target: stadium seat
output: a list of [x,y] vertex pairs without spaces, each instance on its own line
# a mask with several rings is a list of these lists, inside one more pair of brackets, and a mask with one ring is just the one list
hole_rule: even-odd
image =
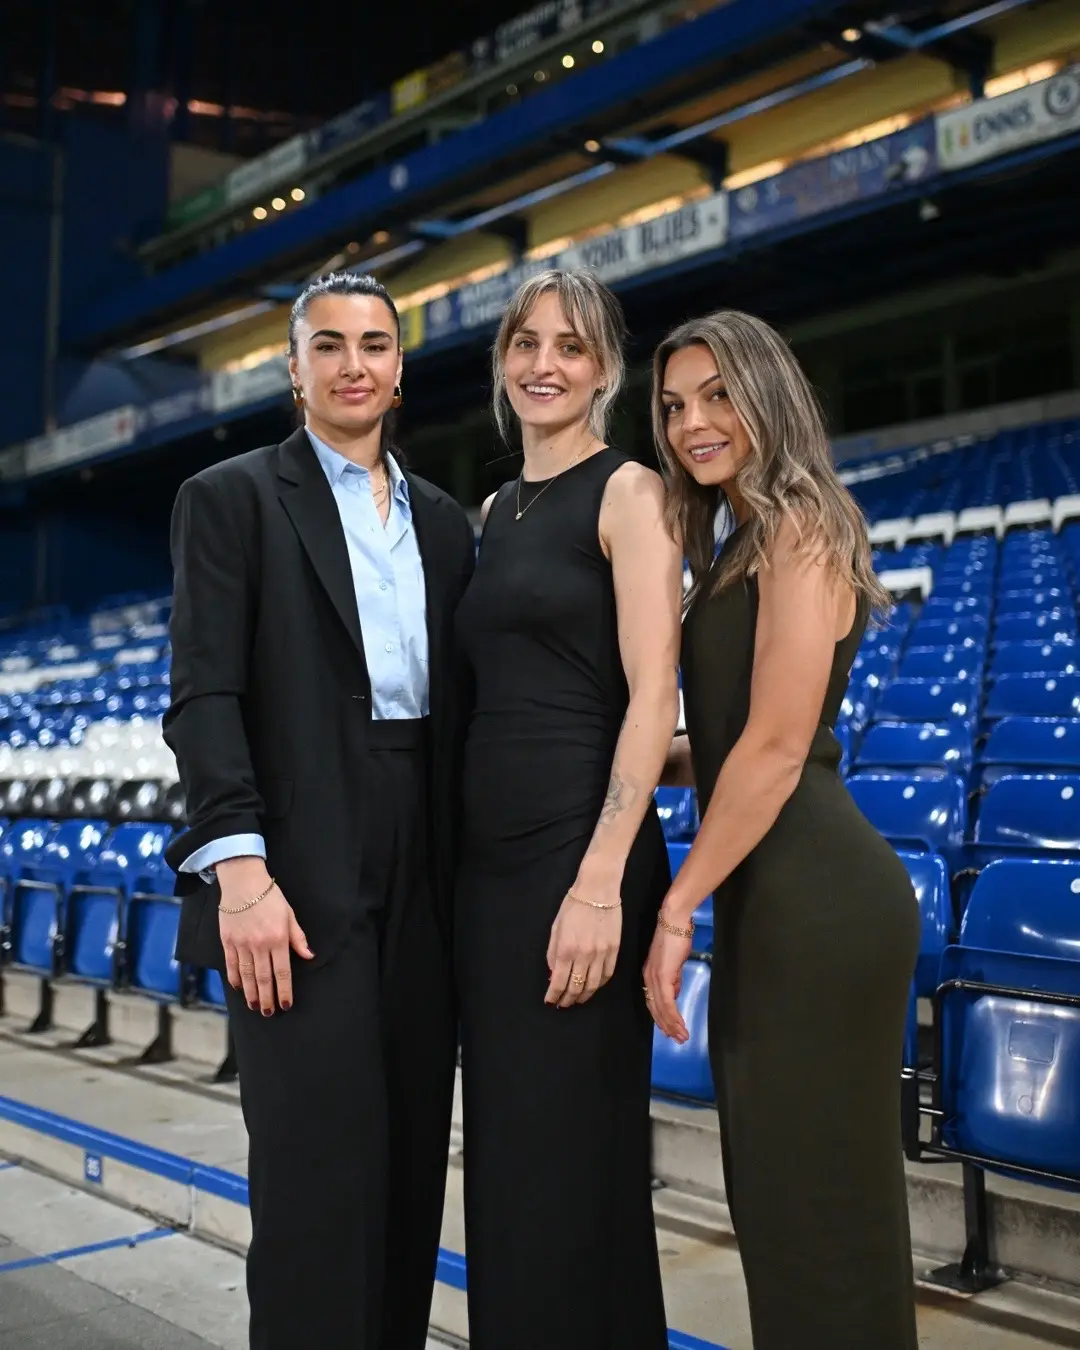
[[1080,773],[1044,774],[1006,774],[989,784],[975,824],[974,841],[981,856],[1020,850],[1030,853],[1080,850]]
[[692,838],[698,826],[696,799],[694,791],[688,788],[659,787],[655,794],[656,806],[665,837],[669,842]]
[[52,822],[25,818],[13,822],[0,841],[0,871],[5,881],[3,928],[9,933],[11,965],[48,977],[54,972],[56,962],[59,910],[59,890],[54,884],[36,883],[32,873],[46,843],[56,829]]
[[896,679],[884,689],[874,709],[873,720],[878,721],[945,722],[952,720],[964,721],[976,715],[978,703],[978,689],[973,681],[956,679]]
[[1063,639],[1075,639],[1077,635],[1076,619],[1072,610],[1060,609],[1036,614],[1014,614],[1004,616],[997,621],[994,630],[994,641],[996,645],[1007,642],[1051,641]]
[[914,986],[917,997],[932,998],[939,984],[941,958],[953,932],[954,920],[948,873],[944,860],[936,854],[898,850],[899,855],[908,873],[917,899],[921,922],[920,948],[916,966]]
[[967,793],[961,777],[938,770],[931,770],[917,775],[897,772],[857,773],[848,778],[847,785],[859,809],[884,836],[898,846],[919,847],[941,855],[953,872],[960,866],[967,826]]
[[962,723],[879,722],[869,728],[862,742],[855,761],[856,769],[889,767],[903,769],[930,768],[945,768],[954,773],[970,773],[973,761],[973,747],[971,733]]
[[981,679],[985,659],[984,648],[972,646],[959,648],[912,647],[905,653],[897,675],[903,679],[945,679],[976,680]]
[[957,944],[946,951],[942,965],[940,1100],[944,1117],[941,1132],[945,1144],[1003,1170],[1024,1168],[1071,1183],[1080,1183],[1080,961],[1075,959],[1078,907],[1080,903],[1080,860],[1006,859],[989,863],[974,885]]
[[949,619],[921,618],[912,629],[911,646],[945,648],[955,646],[983,647],[986,642],[989,625],[985,618]]
[[986,768],[1017,768],[1077,769],[1080,765],[1080,719],[1050,719],[1007,716],[996,722],[991,729],[980,755],[980,764]]
[[182,968],[174,955],[179,921],[179,903],[171,898],[137,892],[128,900],[125,933],[127,976],[131,987],[155,998],[173,1002],[180,1000],[182,992]]
[[684,966],[682,988],[677,1002],[689,1034],[687,1042],[681,1045],[665,1036],[658,1028],[654,1028],[652,1071],[652,1087],[659,1093],[705,1103],[715,1102],[715,1090],[709,1061],[708,1010],[711,966],[706,958],[692,956]]
[[1067,718],[1080,716],[1080,674],[1066,675],[1053,675],[1008,673],[1000,676],[991,686],[984,709],[984,717],[989,720],[1009,716],[1051,718]]
[[989,673],[992,680],[1006,674],[1074,674],[1080,672],[1080,642],[1074,639],[1068,639],[1058,642],[1024,642],[1000,644],[995,650]]

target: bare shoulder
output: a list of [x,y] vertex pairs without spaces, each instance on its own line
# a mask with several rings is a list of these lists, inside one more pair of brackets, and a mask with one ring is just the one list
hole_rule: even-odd
[[664,510],[665,488],[661,476],[654,470],[636,461],[628,460],[617,468],[608,479],[603,496],[601,510],[613,518],[628,515],[636,519],[653,518]]
[[480,516],[481,524],[485,523],[493,503],[498,492],[489,495],[484,501],[481,508]]

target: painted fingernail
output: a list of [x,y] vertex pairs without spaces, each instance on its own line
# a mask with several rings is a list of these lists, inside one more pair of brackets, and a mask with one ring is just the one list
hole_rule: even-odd
[[291,1002],[283,1002],[281,1005],[283,1011],[289,1011],[292,1006]]
[[261,1014],[265,1017],[269,1017],[273,1016],[273,1009],[263,1009]]
[[260,1010],[259,1005],[256,1001],[249,1001],[248,1006],[251,1011],[255,1012]]

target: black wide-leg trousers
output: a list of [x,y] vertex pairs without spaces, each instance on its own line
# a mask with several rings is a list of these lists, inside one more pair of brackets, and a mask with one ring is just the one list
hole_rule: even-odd
[[249,1182],[253,1235],[247,1263],[251,1350],[421,1350],[426,1342],[444,1198],[456,1056],[456,1029],[450,959],[430,888],[425,744],[422,723],[374,723],[369,762],[361,892],[347,938],[327,963],[313,969],[294,955],[294,1006],[269,1018],[248,1009],[242,994],[227,988],[249,1144]]

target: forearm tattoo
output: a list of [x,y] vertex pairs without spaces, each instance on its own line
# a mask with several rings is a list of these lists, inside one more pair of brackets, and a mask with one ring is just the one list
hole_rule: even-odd
[[619,814],[628,809],[636,798],[637,791],[635,786],[623,779],[617,766],[613,767],[606,796],[599,817],[599,823],[603,825],[612,825]]

